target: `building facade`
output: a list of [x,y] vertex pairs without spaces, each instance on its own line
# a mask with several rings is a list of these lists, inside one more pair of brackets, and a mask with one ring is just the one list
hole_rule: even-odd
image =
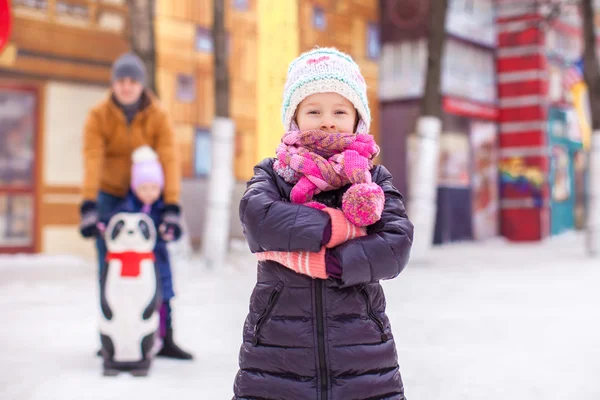
[[[6,43],[0,50],[0,153],[0,252],[37,252],[93,255],[93,243],[80,238],[77,230],[82,176],[82,128],[89,109],[108,95],[111,63],[128,48],[128,10],[124,0],[11,0],[10,5],[11,28]],[[282,134],[280,111],[283,88],[289,62],[301,53],[315,46],[335,46],[356,58],[366,78],[373,110],[373,134],[379,135],[377,102],[379,41],[379,9],[377,0],[225,0],[230,82],[230,113],[236,124],[234,173],[238,181],[232,203],[231,234],[241,236],[237,215],[238,202],[256,163],[262,158],[272,156]],[[182,201],[187,226],[193,243],[201,239],[211,162],[211,125],[214,114],[214,61],[211,29],[213,15],[212,0],[156,0],[154,25],[157,63],[156,81],[159,98],[170,114],[179,144],[184,178]]]
[[[442,71],[443,119],[438,179],[438,207],[434,243],[487,238],[499,234],[515,241],[541,240],[551,234],[583,226],[584,212],[586,157],[585,140],[589,127],[585,111],[586,106],[585,87],[573,75],[582,54],[581,20],[576,7],[564,7],[558,17],[550,17],[550,8],[536,1],[492,0],[449,0],[446,28],[447,37]],[[427,24],[430,2],[381,0],[383,45],[380,80],[380,92],[383,148],[393,150],[383,156],[396,178],[396,183],[405,193],[408,189],[409,171],[415,155],[411,148],[411,138],[419,112],[419,101],[423,91],[427,52]]]

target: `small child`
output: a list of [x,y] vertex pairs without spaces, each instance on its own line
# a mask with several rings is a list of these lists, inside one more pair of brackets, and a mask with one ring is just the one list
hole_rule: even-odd
[[399,368],[395,343],[387,315],[384,293],[379,281],[396,277],[407,264],[412,244],[413,227],[406,214],[402,196],[392,184],[392,175],[382,166],[372,164],[379,150],[368,130],[371,122],[365,82],[356,63],[348,55],[331,48],[319,48],[303,54],[291,63],[284,92],[282,118],[286,132],[276,152],[277,158],[264,160],[257,165],[240,204],[240,218],[250,249],[258,258],[257,283],[250,299],[250,311],[243,327],[243,342],[239,356],[239,371],[234,382],[234,399],[311,400],[406,400]]
[[174,342],[172,325],[170,300],[175,296],[173,288],[171,266],[167,246],[168,241],[180,239],[181,233],[181,228],[177,218],[172,219],[164,218],[165,206],[161,196],[164,183],[163,171],[157,155],[150,146],[140,146],[132,154],[131,189],[124,201],[118,208],[118,212],[142,212],[148,214],[154,222],[158,233],[156,245],[154,250],[155,260],[160,275],[163,303],[160,309],[160,336],[162,340],[162,347],[157,355],[170,358],[185,360],[193,360],[193,355],[178,347]]

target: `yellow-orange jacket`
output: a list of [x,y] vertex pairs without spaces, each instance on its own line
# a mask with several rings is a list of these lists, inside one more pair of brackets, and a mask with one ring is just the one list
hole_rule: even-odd
[[125,197],[130,186],[131,156],[134,149],[142,145],[150,145],[157,153],[164,171],[165,184],[163,196],[166,204],[179,204],[181,180],[181,170],[173,128],[165,111],[151,94],[146,92],[142,96],[140,110],[128,126],[124,113],[110,96],[92,109],[89,114],[85,125],[83,143],[84,169],[84,177],[82,193],[84,200],[96,201],[99,190],[118,197]]

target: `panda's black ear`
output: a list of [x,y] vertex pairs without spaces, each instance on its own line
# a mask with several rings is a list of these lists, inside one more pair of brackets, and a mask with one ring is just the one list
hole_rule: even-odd
[[113,240],[120,234],[122,230],[125,225],[125,223],[123,220],[119,220],[115,225],[110,235],[111,240]]
[[150,230],[148,225],[146,221],[142,220],[140,220],[138,224],[139,227],[142,234],[146,240],[149,240],[150,238]]

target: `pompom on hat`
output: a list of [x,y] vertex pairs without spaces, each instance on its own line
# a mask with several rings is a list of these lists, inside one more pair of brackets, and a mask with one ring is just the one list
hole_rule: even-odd
[[317,48],[302,54],[291,63],[288,70],[287,80],[284,89],[284,98],[281,113],[285,131],[296,130],[297,128],[293,120],[298,105],[307,97],[316,93],[337,93],[353,103],[360,117],[356,133],[369,133],[371,118],[367,95],[366,84],[359,67],[350,56],[333,48]]

